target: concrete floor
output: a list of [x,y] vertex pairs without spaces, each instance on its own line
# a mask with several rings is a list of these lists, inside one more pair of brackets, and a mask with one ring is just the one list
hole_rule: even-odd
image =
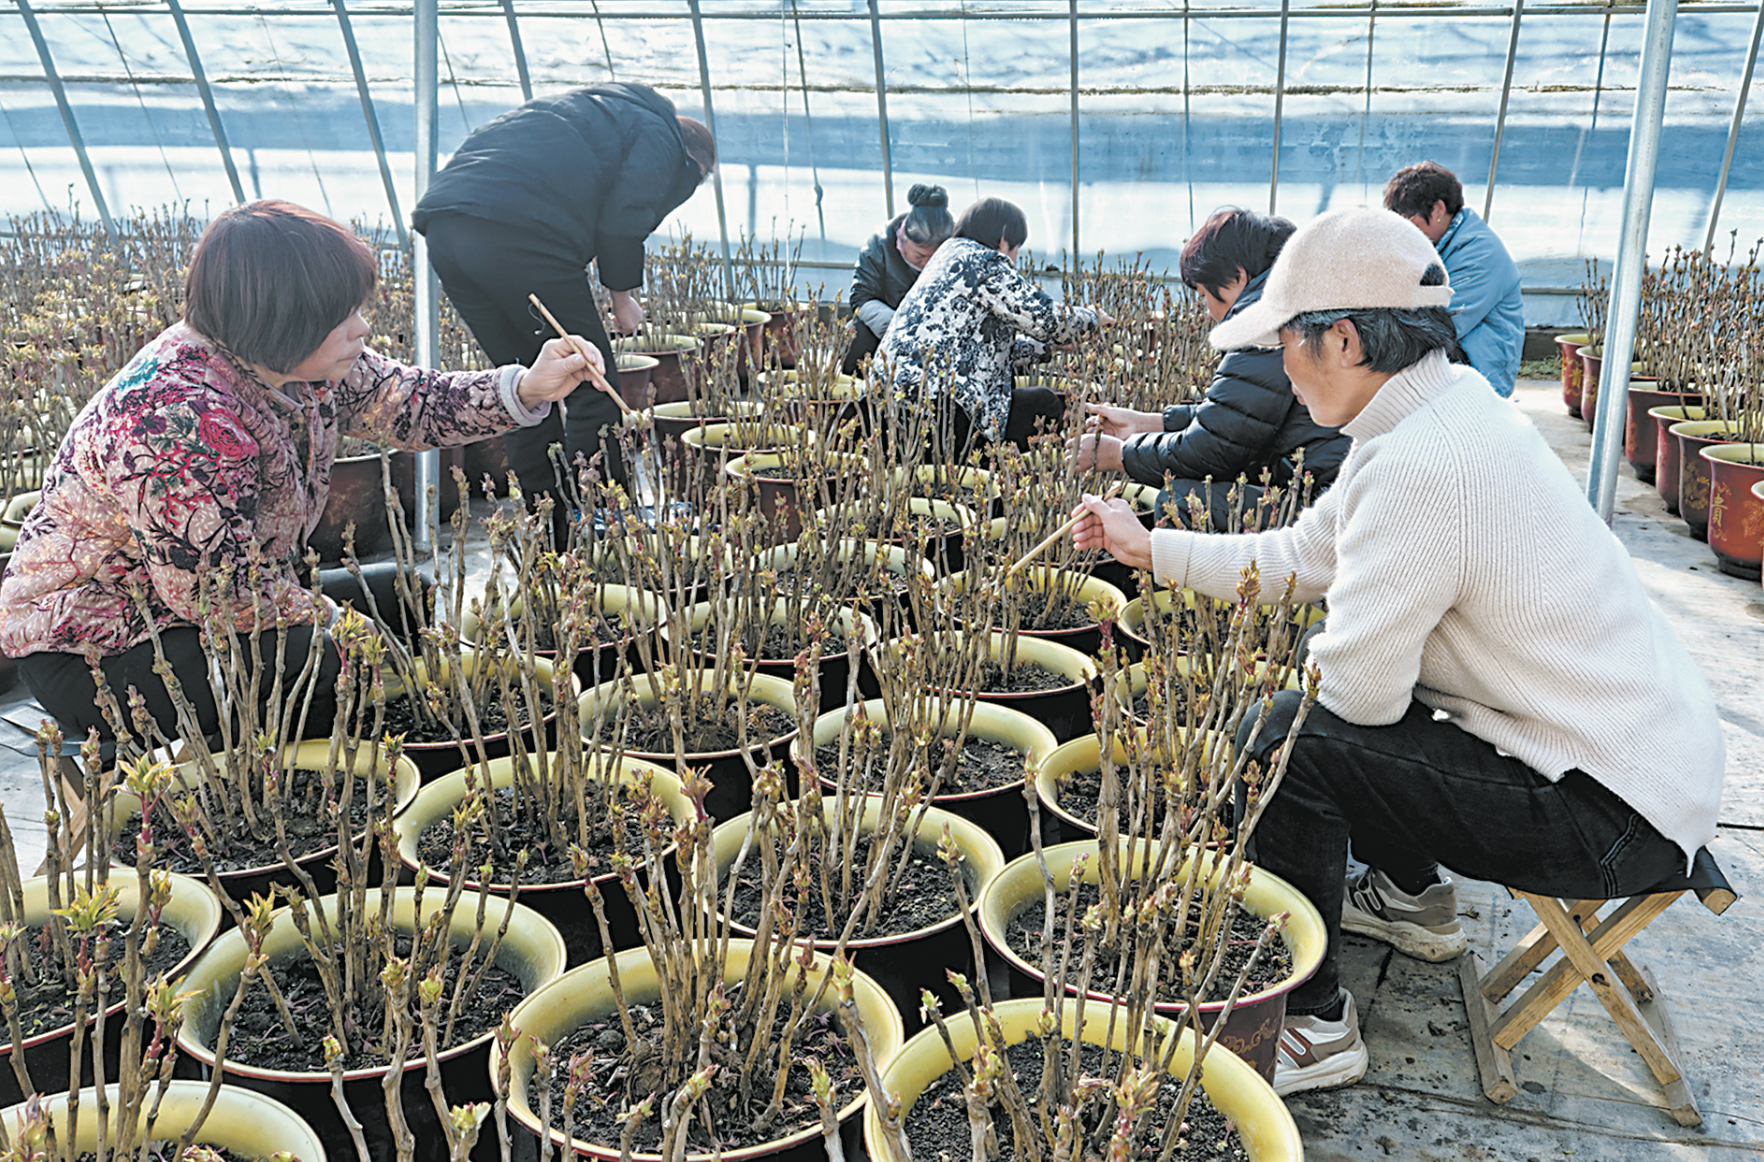
[[[1705,1119],[1701,1128],[1682,1129],[1666,1114],[1659,1089],[1587,988],[1575,993],[1520,1044],[1513,1058],[1522,1092],[1504,1107],[1485,1101],[1478,1085],[1455,968],[1412,960],[1380,944],[1348,937],[1344,979],[1357,998],[1372,1062],[1365,1081],[1344,1091],[1297,1096],[1289,1101],[1312,1162],[1375,1158],[1430,1160],[1587,1158],[1601,1160],[1764,1159],[1764,862],[1764,589],[1718,573],[1707,549],[1623,466],[1613,529],[1630,549],[1642,579],[1706,672],[1718,702],[1729,749],[1720,837],[1711,847],[1742,897],[1723,917],[1712,916],[1689,897],[1678,902],[1629,945],[1634,958],[1652,968],[1670,1000],[1688,1077]],[[28,728],[39,714],[21,688],[0,693],[0,795],[26,870],[37,866],[43,844],[41,783]],[[1487,957],[1509,947],[1531,923],[1527,910],[1491,883],[1462,882],[1458,902],[1474,947]],[[1526,380],[1516,399],[1580,478],[1585,476],[1590,436],[1564,412],[1555,383]]]

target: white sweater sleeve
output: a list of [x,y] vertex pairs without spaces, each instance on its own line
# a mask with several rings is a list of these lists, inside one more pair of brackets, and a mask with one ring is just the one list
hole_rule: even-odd
[[1355,449],[1359,463],[1291,528],[1253,535],[1231,536],[1168,532],[1153,532],[1154,569],[1160,579],[1216,597],[1231,598],[1245,565],[1256,562],[1264,593],[1271,598],[1282,590],[1286,576],[1294,576],[1296,600],[1328,599],[1329,620],[1310,646],[1310,657],[1323,673],[1318,702],[1344,719],[1362,725],[1387,725],[1401,718],[1414,698],[1424,644],[1459,595],[1464,560],[1459,523],[1454,517],[1465,499],[1449,495],[1454,477],[1419,458]]

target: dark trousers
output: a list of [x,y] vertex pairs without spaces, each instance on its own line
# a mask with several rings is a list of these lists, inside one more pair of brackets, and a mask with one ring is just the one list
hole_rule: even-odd
[[[65,738],[82,741],[93,728],[107,741],[115,735],[97,702],[97,688],[83,655],[41,651],[19,658],[19,673],[30,693],[61,726]],[[148,640],[98,662],[110,693],[127,714],[129,688],[140,692],[150,716],[163,734],[175,738],[183,734],[169,690],[154,670],[157,660],[153,642]],[[161,647],[184,696],[193,704],[203,737],[218,733],[221,718],[209,681],[209,659],[195,627],[181,626],[160,632]],[[326,641],[306,721],[306,737],[329,737],[336,711],[334,688],[342,663],[337,647]],[[363,568],[375,609],[384,620],[400,617],[393,565],[386,563]],[[306,663],[314,631],[310,625],[289,627],[283,652],[282,683],[284,698]],[[333,600],[369,611],[359,583],[345,569],[322,571],[322,590]],[[274,684],[277,635],[268,630],[259,636],[259,702],[269,699]],[[249,636],[239,637],[238,648],[250,649]]]
[[[1401,877],[1423,877],[1441,863],[1463,875],[1524,890],[1576,898],[1613,898],[1641,892],[1684,869],[1685,854],[1619,798],[1578,769],[1552,781],[1415,702],[1399,722],[1383,727],[1356,726],[1314,704],[1293,743],[1284,781],[1268,804],[1249,845],[1252,861],[1295,885],[1321,912],[1328,934],[1326,954],[1318,972],[1288,998],[1289,1014],[1315,1013],[1331,1007],[1337,995],[1341,911],[1349,843],[1355,858]],[[1298,691],[1282,691],[1259,733],[1247,718],[1236,741],[1264,765],[1284,740],[1302,699]]]
[[[597,346],[605,360],[606,377],[615,390],[620,386],[614,354],[583,266],[531,230],[463,215],[444,215],[430,220],[425,235],[429,253],[445,292],[487,356],[498,366],[517,362],[530,367],[553,331],[527,300],[535,293],[562,325]],[[598,453],[600,477],[629,485],[617,437],[621,412],[616,401],[584,380],[540,425],[512,430],[505,437],[509,464],[530,503],[543,493],[552,495],[564,511],[566,498],[574,496],[578,455],[591,461]],[[570,474],[562,491],[549,448],[560,442]]]
[[[1264,496],[1264,489],[1257,485],[1189,479],[1167,478],[1157,497],[1157,520],[1160,527],[1194,528],[1195,506],[1191,501],[1191,496],[1206,508],[1210,532],[1241,532],[1241,520],[1233,518],[1244,512],[1252,512]],[[1233,509],[1231,492],[1237,487],[1237,511]],[[1172,505],[1179,522],[1172,521]]]
[[[1001,442],[1013,443],[1020,450],[1027,450],[1029,438],[1034,435],[1060,431],[1065,419],[1065,404],[1063,398],[1053,390],[1041,387],[1014,388]],[[973,431],[971,417],[964,407],[941,397],[935,404],[931,421],[932,429],[926,436],[927,457],[933,460],[952,463],[963,459],[972,448],[986,446],[991,441]]]

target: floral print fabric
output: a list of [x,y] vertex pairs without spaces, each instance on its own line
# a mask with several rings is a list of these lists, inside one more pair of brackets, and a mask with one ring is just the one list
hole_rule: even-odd
[[1098,326],[1094,309],[1060,305],[1018,273],[1012,261],[1000,252],[966,238],[952,238],[940,246],[901,302],[882,342],[878,363],[891,369],[894,392],[899,398],[932,400],[948,392],[969,415],[974,428],[992,440],[999,439],[1010,410],[1013,362],[1033,359],[1041,349],[1020,336],[1046,344],[1066,342]]
[[188,325],[180,322],[157,336],[89,402],[72,425],[48,471],[41,500],[28,517],[0,590],[0,650],[14,657],[40,651],[118,653],[147,639],[154,628],[197,622],[198,575],[230,575],[238,628],[251,628],[254,602],[295,624],[328,618],[297,579],[296,564],[326,503],[331,470],[341,435],[356,435],[405,449],[455,445],[543,418],[522,408],[513,392],[518,369],[445,373],[408,367],[368,350],[340,382],[269,385]]

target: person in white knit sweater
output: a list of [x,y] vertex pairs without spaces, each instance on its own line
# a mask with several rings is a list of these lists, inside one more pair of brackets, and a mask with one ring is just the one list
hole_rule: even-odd
[[[1714,833],[1726,753],[1706,680],[1644,591],[1629,557],[1525,415],[1502,401],[1475,370],[1446,360],[1453,335],[1446,275],[1424,234],[1385,209],[1356,208],[1324,214],[1293,235],[1272,270],[1261,303],[1212,331],[1215,348],[1280,345],[1294,390],[1319,424],[1338,425],[1355,440],[1333,488],[1290,529],[1230,536],[1143,529],[1125,503],[1085,497],[1073,535],[1078,548],[1106,548],[1122,562],[1152,570],[1161,583],[1228,599],[1252,561],[1267,586],[1294,577],[1298,600],[1326,600],[1329,613],[1308,654],[1321,673],[1315,702],[1291,742],[1287,773],[1251,839],[1255,861],[1302,890],[1321,911],[1330,933],[1323,966],[1290,995],[1274,1085],[1281,1094],[1352,1083],[1368,1064],[1350,997],[1337,980],[1341,930],[1371,935],[1425,960],[1450,960],[1465,949],[1452,882],[1439,874],[1440,863],[1463,875],[1563,897],[1608,898],[1637,893],[1683,871]],[[1265,766],[1286,741],[1301,695],[1283,692],[1262,724],[1247,723],[1237,742]],[[1346,880],[1348,845],[1368,871]]]

